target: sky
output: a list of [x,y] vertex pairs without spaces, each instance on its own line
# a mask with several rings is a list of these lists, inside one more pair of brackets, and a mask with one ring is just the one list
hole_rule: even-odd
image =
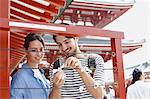
[[[142,63],[150,60],[150,26],[150,12],[148,12],[148,9],[150,9],[150,0],[134,0],[136,1],[133,7],[130,9],[120,17],[105,27],[104,29],[114,30],[116,31],[120,31],[124,32],[125,38],[124,40],[133,40],[138,41],[144,39],[147,41],[143,44],[143,47],[136,50],[127,54],[123,55],[123,58],[124,68],[129,67],[131,67]],[[110,61],[108,61],[105,65],[105,67],[110,67],[110,64],[112,67],[112,62]],[[109,73],[107,71],[106,76],[107,81],[111,77]],[[129,74],[125,74],[126,77]]]

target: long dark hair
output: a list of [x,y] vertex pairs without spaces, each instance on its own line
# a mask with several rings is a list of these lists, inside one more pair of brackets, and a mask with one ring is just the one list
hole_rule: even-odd
[[142,71],[139,69],[135,68],[132,74],[133,77],[131,85],[132,83],[133,85],[136,81],[140,80],[141,74],[142,76]]

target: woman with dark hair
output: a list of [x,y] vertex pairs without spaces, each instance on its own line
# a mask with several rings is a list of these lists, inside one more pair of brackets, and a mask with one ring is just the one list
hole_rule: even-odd
[[61,70],[57,72],[54,76],[53,83],[53,89],[50,89],[50,85],[47,82],[46,78],[45,78],[43,70],[38,67],[38,65],[44,56],[44,42],[41,36],[38,35],[33,33],[29,33],[25,38],[24,46],[26,54],[27,62],[21,66],[23,67],[15,73],[12,78],[10,96],[11,99],[49,99],[60,99],[60,92],[59,87],[64,84],[64,82],[65,74]]
[[[142,71],[136,68],[135,68],[132,74],[133,78],[131,84],[133,84],[137,81],[141,79],[145,80],[143,79],[145,79],[143,75],[141,74],[143,74]],[[140,79],[140,77],[141,77],[141,78]]]
[[132,84],[128,87],[127,94],[127,99],[150,99],[150,83],[144,81],[145,79],[143,72],[139,69],[135,68],[132,74],[133,78],[132,80]]

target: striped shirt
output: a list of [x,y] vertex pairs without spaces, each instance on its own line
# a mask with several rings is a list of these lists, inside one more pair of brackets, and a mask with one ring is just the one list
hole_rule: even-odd
[[[65,83],[64,84],[61,88],[61,93],[62,99],[93,99],[92,95],[89,93],[85,86],[85,85],[77,71],[73,69],[65,68],[63,70],[66,75]],[[95,61],[95,65],[96,67],[94,72],[93,77],[96,82],[97,83],[101,85],[104,85],[104,62],[102,57],[96,54],[88,54],[89,58],[93,58]],[[86,59],[79,59],[83,68],[84,68],[86,72],[90,74],[90,70],[88,66],[88,59],[84,58]],[[56,64],[52,64],[50,71],[50,79],[52,83],[53,74],[52,71],[53,71],[52,69],[54,68]],[[92,86],[94,85],[90,85],[88,86]],[[63,63],[58,63],[61,64]]]

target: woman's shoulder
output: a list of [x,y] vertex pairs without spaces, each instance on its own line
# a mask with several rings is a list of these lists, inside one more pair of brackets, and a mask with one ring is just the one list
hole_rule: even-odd
[[19,80],[23,79],[27,79],[31,76],[32,76],[33,73],[32,70],[29,70],[24,68],[20,68],[12,77],[12,79],[21,79]]

